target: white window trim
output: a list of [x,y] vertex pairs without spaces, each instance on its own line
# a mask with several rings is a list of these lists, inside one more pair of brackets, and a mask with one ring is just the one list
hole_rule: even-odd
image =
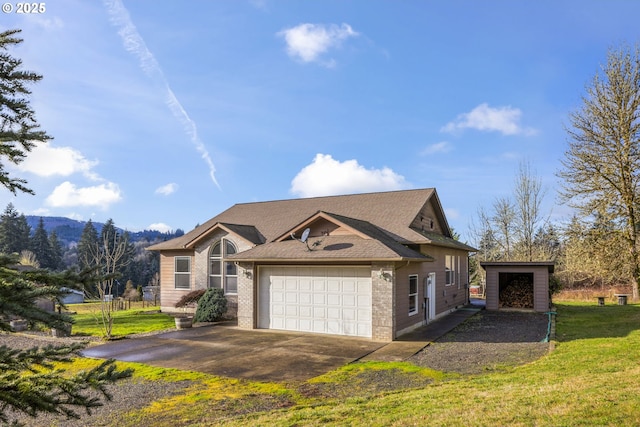
[[445,286],[451,286],[455,285],[456,281],[456,273],[455,256],[451,255],[445,255]]
[[460,266],[461,258],[459,255],[456,255],[456,274],[457,288],[460,289],[461,289],[461,270]]
[[[226,242],[228,242],[237,250],[237,245],[231,240],[223,237],[213,243],[210,248],[208,260],[209,260],[208,266],[209,270],[208,275],[209,278],[213,276],[220,277],[220,283],[223,291],[225,295],[237,295],[237,288],[235,292],[228,292],[226,285],[227,281],[227,277],[236,277],[236,287],[237,285],[238,275],[226,275],[225,263],[230,261],[225,261],[226,251]],[[211,274],[211,259],[216,259],[220,264],[220,275],[215,275]],[[220,243],[220,257],[214,257],[211,255],[211,251],[216,243]],[[210,278],[207,285],[209,287]]]
[[[174,289],[178,289],[183,290],[191,289],[191,256],[174,256]],[[177,275],[184,275],[188,276],[188,280],[189,286],[187,287],[179,287],[175,284],[177,283],[176,278]],[[177,264],[179,259],[186,259],[188,262],[188,272],[177,272]]]
[[[409,275],[409,298],[415,298],[415,302],[414,306],[415,308],[413,311],[409,310],[408,315],[411,316],[418,314],[419,310],[418,299],[419,288],[419,284],[418,275]],[[411,293],[411,279],[415,277],[415,293]]]

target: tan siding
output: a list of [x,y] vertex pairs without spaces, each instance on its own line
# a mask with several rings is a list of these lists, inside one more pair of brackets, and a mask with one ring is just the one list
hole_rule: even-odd
[[498,274],[498,270],[492,268],[488,268],[486,274],[486,309],[491,310],[498,310],[499,306],[499,291]]
[[[468,253],[464,251],[448,248],[425,245],[421,245],[421,252],[429,255],[434,258],[434,262],[426,263],[423,264],[425,271],[423,271],[422,277],[426,277],[431,272],[436,272],[436,288],[435,292],[436,300],[436,308],[435,312],[436,316],[466,304],[467,303],[468,273]],[[456,263],[456,283],[451,286],[445,286],[445,260],[447,255],[457,256],[460,264]],[[422,286],[421,293],[424,292],[424,282],[421,282]]]
[[[412,263],[397,269],[395,276],[396,278],[396,330],[401,331],[412,326],[423,323],[424,319],[424,310],[422,306],[424,294],[424,277],[427,277],[423,274],[422,263]],[[418,275],[418,313],[409,316],[409,277],[412,275]]]
[[422,229],[426,231],[432,231],[443,235],[444,226],[439,223],[433,203],[434,203],[433,198],[430,198],[425,204],[422,208],[418,214],[411,223],[410,227],[418,229]]
[[538,268],[534,274],[534,310],[540,312],[544,312],[549,310],[549,293],[548,289],[549,277],[548,270],[545,268]]
[[[400,331],[425,322],[425,309],[422,305],[425,301],[425,281],[429,273],[436,272],[436,287],[435,291],[436,305],[435,317],[466,304],[468,288],[468,257],[465,251],[439,247],[423,245],[421,251],[433,257],[435,261],[431,262],[404,264],[399,267],[396,272],[396,331]],[[452,286],[445,286],[445,255],[459,256],[459,268],[456,277],[456,283]],[[409,316],[409,276],[414,274],[418,275],[418,313]]]
[[182,296],[191,291],[191,289],[175,289],[174,273],[176,256],[191,256],[191,287],[193,290],[194,282],[194,272],[193,251],[184,250],[186,251],[163,251],[160,255],[160,269],[161,291],[161,306],[163,311],[173,311],[175,304]]

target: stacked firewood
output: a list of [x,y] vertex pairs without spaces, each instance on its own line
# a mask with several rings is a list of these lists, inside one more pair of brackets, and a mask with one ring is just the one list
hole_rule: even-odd
[[522,279],[511,280],[508,285],[501,290],[499,296],[499,307],[510,308],[534,308],[534,303],[533,286],[529,280]]

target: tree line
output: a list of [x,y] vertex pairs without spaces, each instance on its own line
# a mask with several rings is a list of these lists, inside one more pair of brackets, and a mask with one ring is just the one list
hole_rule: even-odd
[[[71,268],[82,271],[98,268],[103,269],[106,261],[96,248],[100,247],[104,249],[103,245],[105,238],[110,242],[106,249],[112,249],[113,245],[122,244],[124,249],[115,269],[109,273],[115,276],[112,290],[115,297],[122,296],[128,282],[130,287],[136,288],[142,286],[157,284],[157,279],[159,268],[159,253],[145,250],[151,244],[180,235],[182,230],[171,233],[165,233],[153,239],[144,237],[133,240],[129,232],[119,230],[110,218],[99,230],[91,220],[87,221],[77,242],[65,246],[61,243],[55,230],[47,233],[42,217],[38,222],[37,228],[33,231],[28,224],[25,215],[18,212],[10,202],[0,217],[0,253],[9,254],[19,254],[22,264],[55,272]],[[87,297],[98,297],[99,293],[96,285],[85,289]]]
[[558,275],[566,285],[595,286],[603,287],[621,285],[631,286],[634,300],[639,298],[640,267],[640,47],[623,46],[609,51],[606,62],[587,87],[579,108],[570,114],[567,128],[568,146],[556,175],[562,180],[558,200],[572,208],[574,213],[564,224],[552,224],[539,208],[545,193],[540,180],[526,163],[522,163],[515,179],[512,196],[497,198],[489,208],[480,208],[471,230],[478,252],[474,261],[522,261],[555,260]]

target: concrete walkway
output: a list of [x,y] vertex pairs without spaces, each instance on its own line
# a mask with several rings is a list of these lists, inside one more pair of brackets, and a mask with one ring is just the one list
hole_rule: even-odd
[[403,361],[408,359],[430,344],[449,332],[469,318],[479,312],[484,307],[479,302],[460,309],[402,336],[367,355],[360,359],[362,361]]

